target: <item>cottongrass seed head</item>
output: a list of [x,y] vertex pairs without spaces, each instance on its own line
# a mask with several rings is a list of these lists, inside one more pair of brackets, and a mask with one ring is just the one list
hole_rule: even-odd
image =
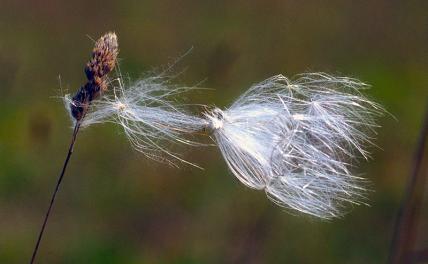
[[278,205],[318,217],[328,219],[340,216],[344,211],[346,204],[358,204],[364,200],[363,180],[351,173],[352,164],[359,156],[369,158],[367,147],[371,145],[376,125],[375,118],[383,113],[382,107],[364,97],[359,91],[368,86],[354,79],[332,76],[320,73],[300,74],[292,81],[279,74],[253,86],[226,110],[215,109],[205,114],[213,133],[213,138],[217,143],[232,173],[245,185],[254,189],[265,190],[268,197]]

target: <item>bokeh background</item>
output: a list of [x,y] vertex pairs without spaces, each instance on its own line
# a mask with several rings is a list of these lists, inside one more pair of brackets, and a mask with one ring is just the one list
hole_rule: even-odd
[[[94,126],[81,132],[38,256],[39,263],[383,263],[387,259],[394,221],[412,165],[412,158],[428,95],[428,1],[373,1],[173,1],[111,1],[0,0],[0,263],[26,263],[29,259],[56,179],[64,159],[71,135],[70,121],[61,101],[55,97],[67,92],[74,93],[84,81],[83,67],[89,57],[93,43],[89,36],[95,39],[106,31],[115,30],[119,37],[122,72],[133,78],[163,67],[193,47],[192,51],[178,63],[178,71],[185,70],[176,81],[188,85],[198,84],[215,89],[188,95],[188,101],[226,106],[253,83],[279,73],[289,76],[308,71],[320,71],[359,78],[372,85],[368,95],[385,106],[395,117],[387,116],[381,119],[377,143],[381,148],[373,150],[373,160],[361,163],[357,171],[371,180],[373,191],[369,196],[371,206],[357,206],[343,218],[327,222],[301,215],[293,216],[270,203],[263,193],[247,189],[231,175],[216,148],[182,148],[186,158],[204,167],[203,171],[184,165],[177,169],[153,162],[132,150],[123,134],[113,125]],[[427,207],[420,219],[417,247],[428,246]]]

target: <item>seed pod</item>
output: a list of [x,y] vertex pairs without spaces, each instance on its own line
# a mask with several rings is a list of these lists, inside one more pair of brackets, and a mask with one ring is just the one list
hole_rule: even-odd
[[114,68],[116,63],[118,52],[119,52],[118,47],[117,37],[115,33],[109,32],[98,39],[95,44],[94,48],[92,52],[92,57],[85,67],[85,73],[88,80],[86,84],[82,86],[72,100],[70,107],[72,116],[78,121],[82,119],[86,113],[89,106],[92,101],[100,96],[101,93],[107,90],[107,74],[111,72]]

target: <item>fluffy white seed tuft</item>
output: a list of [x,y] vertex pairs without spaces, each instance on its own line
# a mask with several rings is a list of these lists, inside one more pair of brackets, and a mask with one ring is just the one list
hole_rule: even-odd
[[82,127],[86,127],[97,123],[112,122],[120,125],[124,130],[127,137],[136,150],[142,153],[148,158],[175,166],[177,165],[176,161],[180,161],[186,163],[197,166],[185,160],[177,153],[171,150],[176,144],[181,143],[194,146],[204,145],[191,139],[192,134],[202,130],[208,123],[204,119],[187,114],[182,105],[173,101],[174,97],[193,88],[179,87],[170,84],[170,78],[162,76],[153,76],[147,78],[141,79],[130,85],[125,85],[121,78],[115,79],[110,84],[110,88],[115,92],[111,95],[105,94],[98,100],[94,100],[89,111],[83,120]]
[[264,189],[270,199],[281,206],[326,219],[341,216],[347,203],[359,204],[364,198],[363,179],[354,176],[350,170],[351,164],[358,156],[369,158],[367,146],[372,145],[373,130],[376,126],[375,117],[383,113],[382,107],[365,98],[359,91],[368,86],[354,79],[332,76],[320,73],[298,75],[293,81],[281,75],[275,76],[253,86],[226,110],[215,109],[205,114],[212,130],[215,139],[232,173],[244,184],[253,189]]

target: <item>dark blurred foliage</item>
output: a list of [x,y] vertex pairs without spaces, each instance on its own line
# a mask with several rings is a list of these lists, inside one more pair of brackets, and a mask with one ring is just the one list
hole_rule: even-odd
[[[178,70],[187,69],[176,81],[190,85],[197,84],[215,89],[189,95],[189,101],[225,106],[253,83],[279,73],[289,76],[306,71],[319,71],[355,77],[372,85],[368,95],[384,105],[397,119],[387,116],[380,121],[379,138],[371,161],[361,163],[358,170],[371,180],[370,207],[356,207],[342,219],[327,222],[300,215],[293,216],[270,203],[262,193],[249,190],[232,177],[215,147],[203,149],[183,148],[186,158],[204,167],[204,171],[183,165],[179,170],[146,159],[133,151],[120,130],[111,125],[94,126],[81,133],[39,253],[39,263],[383,263],[387,258],[394,220],[410,169],[412,155],[428,94],[428,1],[369,1],[139,1],[135,0],[111,1],[0,0],[0,263],[24,263],[28,261],[54,184],[65,156],[71,133],[71,123],[61,101],[55,97],[67,92],[74,93],[84,81],[83,69],[92,48],[92,40],[109,30],[115,30],[119,36],[121,71],[136,79],[144,73],[161,68],[193,47],[193,51],[179,62]],[[427,202],[419,230],[418,247],[428,247]]]

